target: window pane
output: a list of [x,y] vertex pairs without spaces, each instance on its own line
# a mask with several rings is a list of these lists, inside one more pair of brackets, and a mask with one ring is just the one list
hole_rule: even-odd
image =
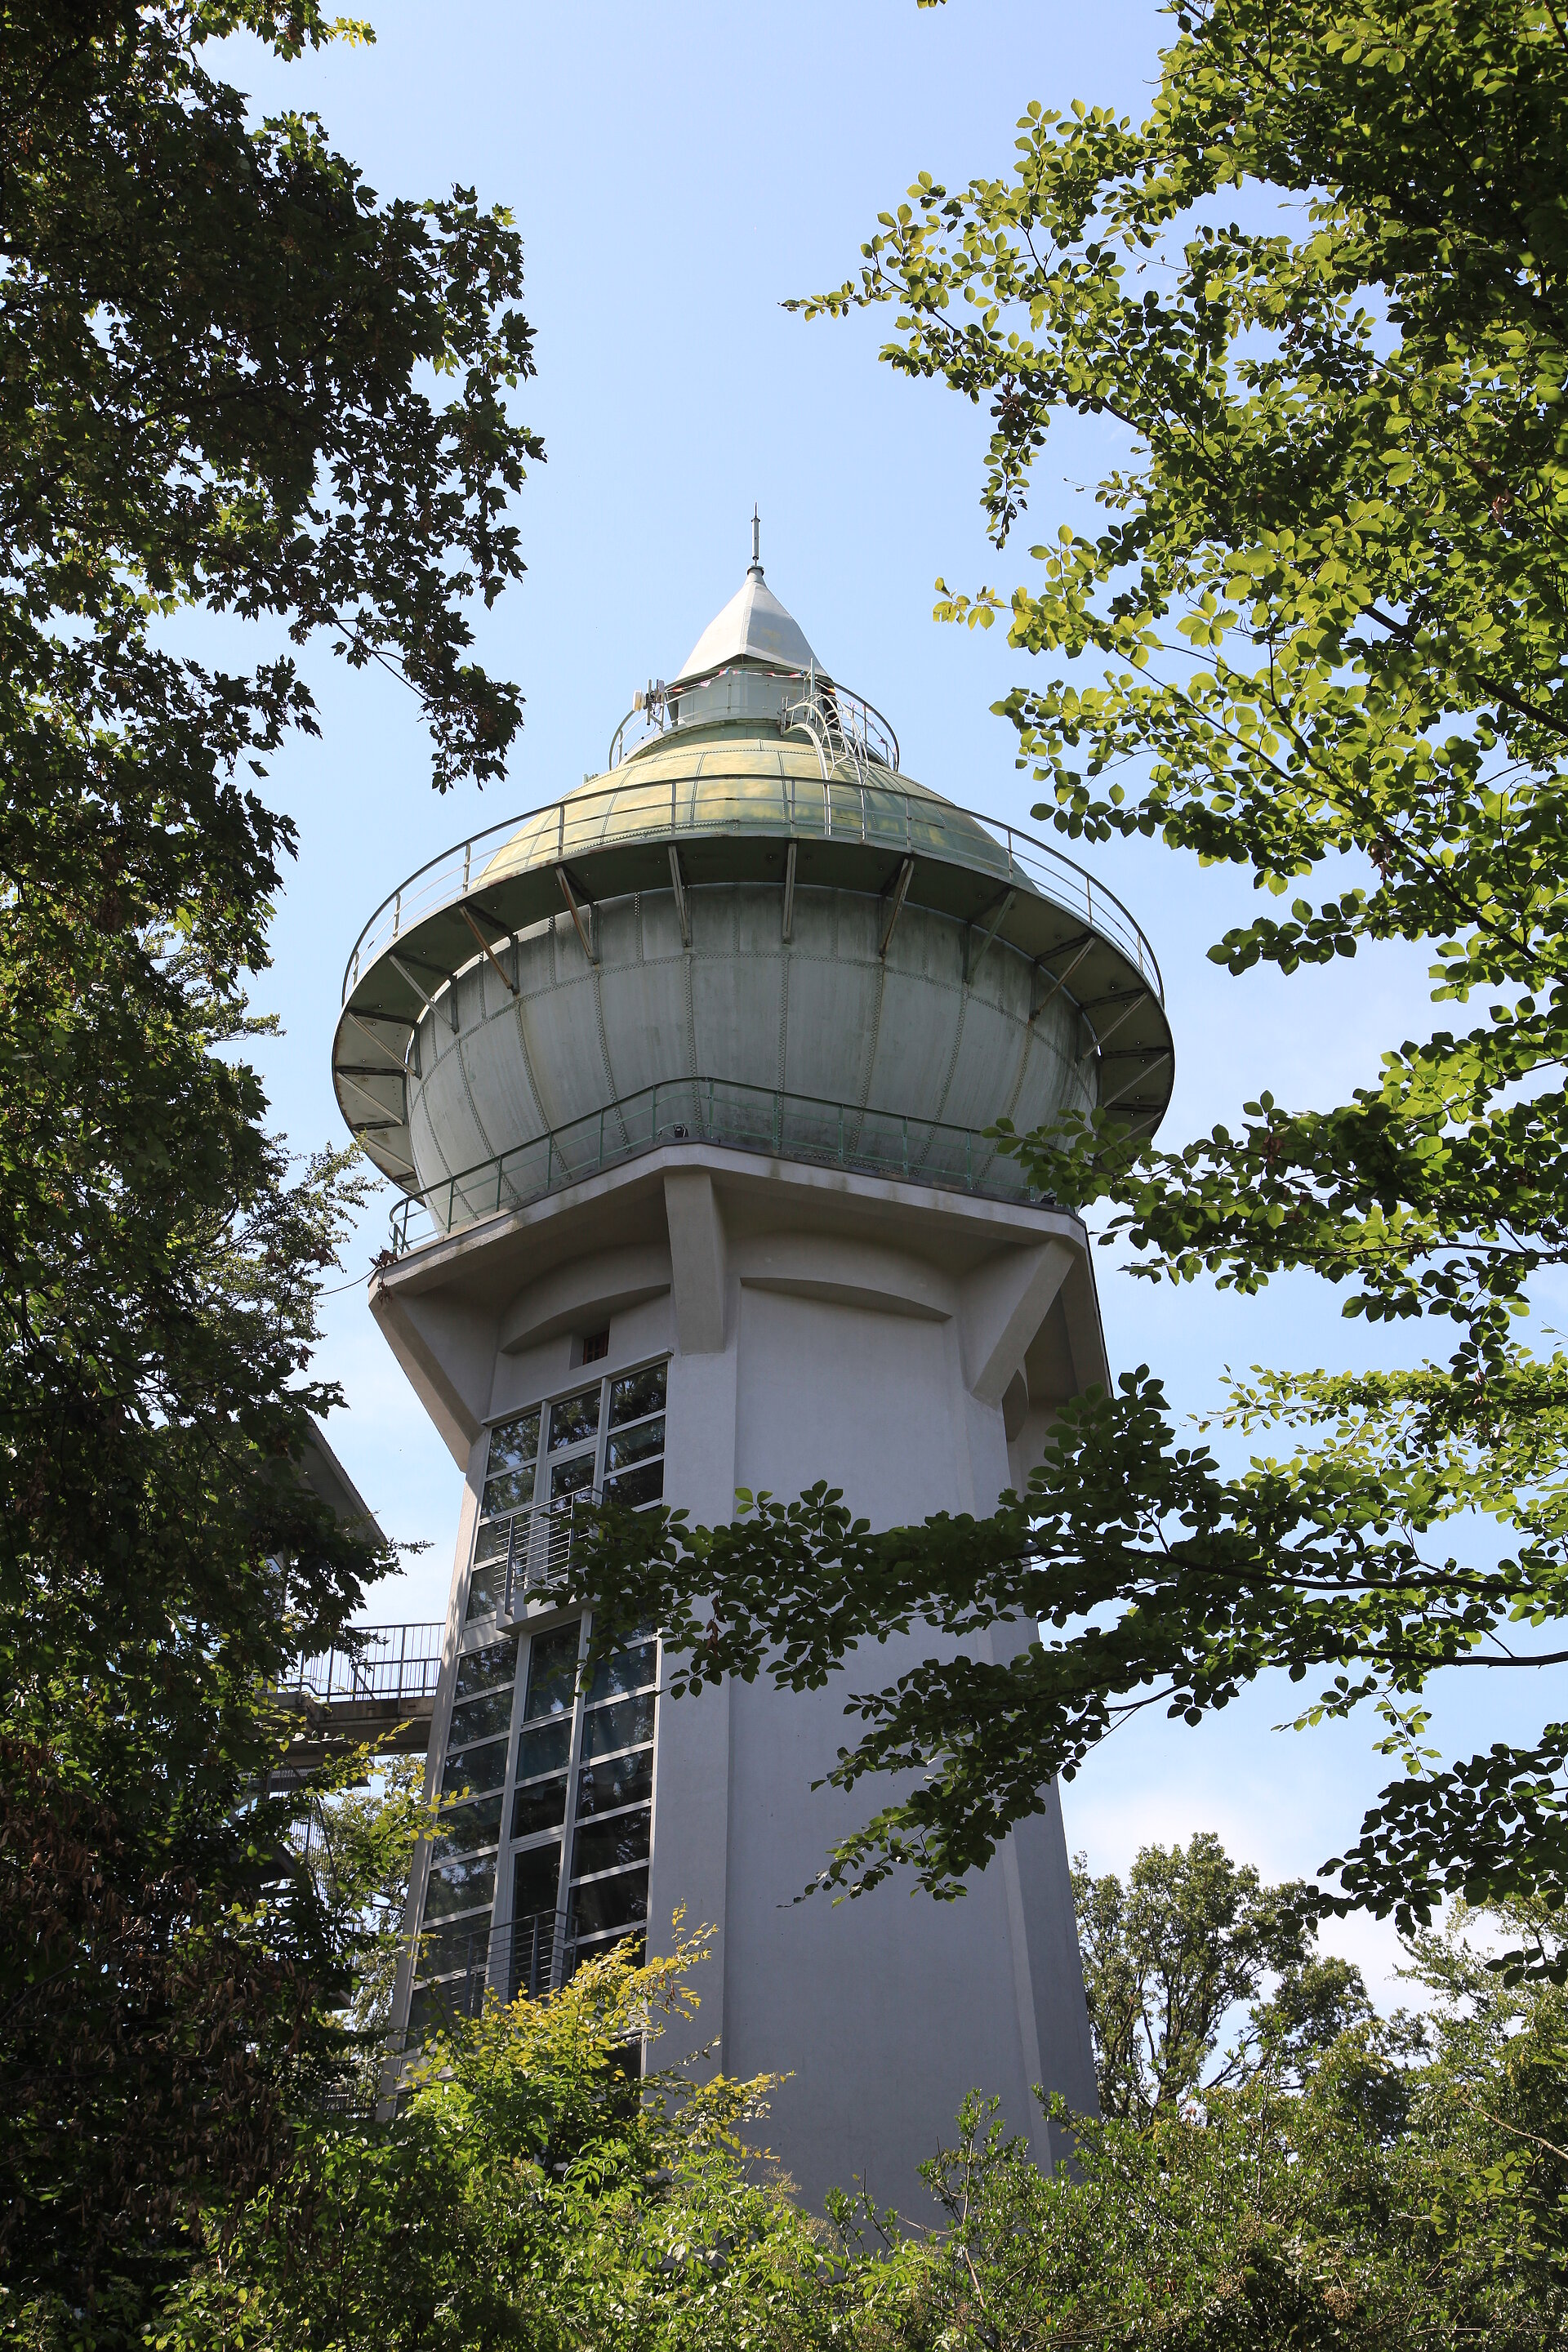
[[441,1785],[441,1795],[448,1795],[467,1790],[476,1794],[501,1785],[505,1777],[506,1742],[504,1738],[479,1748],[470,1748],[447,1761]]
[[663,1453],[665,1423],[660,1416],[610,1437],[606,1455],[607,1466],[614,1470]]
[[558,1842],[528,1852],[517,1857],[514,1868],[513,1907],[514,1931],[518,1924],[542,1912],[553,1913],[556,1906],[561,1851]]
[[493,1901],[497,1857],[492,1853],[478,1861],[458,1861],[431,1873],[426,1892],[425,1916],[429,1919]]
[[547,1829],[559,1828],[564,1820],[567,1783],[566,1776],[563,1775],[555,1779],[532,1782],[517,1790],[510,1833],[515,1840],[527,1837]]
[[585,1762],[617,1749],[651,1742],[654,1731],[655,1695],[651,1692],[590,1712],[585,1716],[582,1755]]
[[447,1748],[454,1749],[464,1744],[510,1729],[514,1693],[510,1687],[504,1687],[453,1711]]
[[499,1792],[476,1803],[458,1805],[440,1817],[437,1843],[440,1852],[462,1853],[495,1843],[499,1841],[502,1798]]
[[657,1643],[650,1641],[643,1645],[624,1651],[600,1663],[595,1672],[588,1696],[589,1706],[636,1690],[657,1682]]
[[459,1703],[473,1695],[513,1679],[516,1669],[519,1642],[513,1638],[465,1652],[458,1658],[455,1698]]
[[647,1920],[647,1871],[644,1868],[596,1882],[574,1890],[573,1933],[579,1937]]
[[640,1809],[580,1830],[575,1836],[574,1857],[574,1878],[584,1878],[648,1858],[650,1818],[647,1809]]
[[510,1526],[510,1520],[502,1519],[493,1523],[481,1524],[476,1541],[475,1553],[476,1564],[490,1561],[498,1557],[504,1559],[509,1547]]
[[420,1935],[416,1967],[421,1977],[431,1977],[460,1970],[482,1971],[486,1965],[491,1933],[489,1913],[486,1911]]
[[570,1714],[545,1719],[523,1729],[519,1738],[516,1778],[521,1782],[540,1775],[563,1769],[569,1760],[572,1727]]
[[473,2014],[481,1998],[479,1983],[471,1984],[467,1976],[424,1987],[415,1992],[409,2010],[409,2035],[412,2042],[421,2042],[451,2029],[458,2019]]
[[566,1447],[584,1443],[597,1437],[600,1417],[601,1386],[597,1381],[593,1386],[552,1406],[550,1415],[550,1451],[553,1454]]
[[627,1805],[647,1801],[651,1793],[653,1759],[651,1750],[645,1748],[606,1762],[601,1762],[581,1772],[577,1810],[579,1821]]
[[666,1400],[667,1365],[659,1364],[639,1372],[614,1381],[611,1385],[609,1421],[612,1428],[640,1419],[649,1413],[663,1411]]
[[534,1638],[531,1646],[525,1719],[556,1714],[572,1707],[575,1696],[580,1621],[574,1621]]
[[532,1461],[537,1452],[540,1421],[539,1410],[535,1410],[492,1428],[488,1458],[488,1472],[492,1476],[501,1471],[514,1469]]
[[626,1507],[636,1507],[662,1498],[663,1462],[659,1460],[622,1473],[606,1479],[606,1496]]
[[474,1622],[495,1612],[504,1601],[507,1578],[507,1560],[503,1546],[500,1557],[478,1563],[471,1573],[466,1612],[466,1622]]
[[552,1468],[551,1500],[592,1487],[595,1455],[591,1451],[554,1464]]
[[534,1489],[534,1468],[529,1465],[491,1476],[486,1480],[481,1505],[481,1517],[488,1520],[524,1507],[531,1502]]

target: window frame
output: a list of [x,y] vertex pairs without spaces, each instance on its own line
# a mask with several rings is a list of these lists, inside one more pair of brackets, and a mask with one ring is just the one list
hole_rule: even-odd
[[[580,1614],[577,1662],[580,1686],[574,1698],[565,1803],[561,1823],[517,1837],[510,1831],[517,1789],[557,1777],[553,1772],[518,1778],[516,1768],[523,1727],[521,1717],[515,1720],[502,1822],[505,1869],[497,1868],[496,1932],[517,1926],[511,1911],[517,1856],[557,1842],[562,1858],[557,1881],[555,1949],[551,1980],[560,1982],[577,1877],[574,1868],[584,1737],[589,1716],[632,1697],[654,1696],[654,1714],[650,1737],[592,1759],[595,1765],[646,1751],[649,1758],[648,1796],[586,1817],[595,1825],[645,1811],[648,1821],[647,1857],[586,1875],[584,1884],[603,1885],[618,1876],[652,1870],[658,1759],[658,1705],[662,1677],[662,1645],[657,1634],[647,1638],[652,1653],[649,1681],[638,1683],[632,1691],[610,1693],[589,1707],[589,1686],[581,1683],[591,1635],[592,1612]],[[518,1688],[523,1692],[533,1643],[570,1619],[563,1617],[530,1626],[519,1664]],[[626,1929],[599,1931],[589,1941],[589,1954],[607,1949]],[[503,1885],[507,1918],[500,1919]]]
[[[505,1625],[531,1628],[538,1608],[517,1573],[521,1530],[523,1559],[531,1547],[534,1530],[556,1499],[548,1493],[555,1465],[580,1463],[590,1450],[586,1439],[554,1454],[550,1441],[554,1412],[596,1385],[599,1391],[598,1424],[592,1446],[593,1466],[586,1491],[602,1496],[607,1476],[630,1477],[656,1458],[661,1465],[668,1460],[668,1368],[673,1359],[668,1348],[624,1365],[606,1367],[595,1381],[583,1379],[584,1367],[553,1389],[486,1420],[486,1465],[478,1483],[476,1513],[464,1581],[458,1649],[477,1629],[493,1623],[498,1637]],[[484,1517],[484,1494],[490,1476],[489,1457],[495,1431],[534,1413],[540,1415],[531,1500],[505,1515],[510,1531],[495,1607],[481,1616],[469,1615],[477,1558],[484,1528],[495,1524]],[[665,1398],[658,1409],[621,1423],[611,1423],[611,1391],[616,1384],[658,1370],[665,1371]],[[661,1417],[666,1422],[665,1443],[658,1454],[611,1473],[606,1465],[611,1441]],[[495,1574],[494,1559],[484,1564]]]
[[[518,1780],[523,1701],[534,1641],[572,1621],[573,1611],[529,1602],[525,1590],[509,1613],[500,1601],[481,1617],[468,1614],[483,1527],[483,1507],[494,1432],[535,1412],[539,1417],[532,1498],[509,1515],[508,1563],[515,1557],[520,1526],[530,1529],[549,1503],[552,1418],[557,1408],[598,1385],[598,1423],[593,1444],[592,1490],[603,1493],[611,1440],[661,1417],[666,1420],[665,1446],[646,1460],[668,1460],[668,1368],[673,1353],[668,1349],[613,1368],[606,1358],[597,1381],[584,1378],[584,1365],[545,1393],[487,1418],[485,1466],[479,1481],[453,1665],[453,1693],[465,1654],[510,1640],[516,1647],[505,1762],[494,1891],[488,1909],[442,1916],[433,1927],[426,1919],[430,1884],[447,1859],[472,1865],[493,1850],[443,1858],[432,1843],[421,1892],[418,1936],[469,1927],[476,1940],[484,1936],[489,1979],[496,1940],[511,1930],[515,1860],[520,1853],[558,1839],[562,1856],[557,1895],[557,1946],[552,1981],[559,1981],[574,1887],[573,1864],[584,1737],[589,1711],[587,1688],[579,1689],[573,1701],[565,1805],[561,1825],[515,1839],[511,1832]],[[652,1682],[631,1693],[608,1694],[601,1706],[651,1691],[655,1704],[651,1738],[592,1759],[596,1764],[647,1749],[650,1756],[649,1797],[591,1818],[595,1822],[614,1820],[646,1804],[649,1822],[649,1859],[591,1875],[585,1884],[599,1885],[630,1871],[651,1868],[658,1776],[658,1704],[662,1671],[662,1646],[653,1634]],[[661,1369],[665,1374],[665,1396],[656,1410],[620,1423],[612,1423],[612,1391],[616,1384]],[[448,1702],[437,1790],[451,1767],[454,1703]],[[422,1978],[416,1961],[410,1973],[410,2007],[417,1991],[445,1982],[443,1975]],[[579,1611],[579,1675],[591,1633],[592,1612]],[[585,1439],[553,1458],[576,1461],[588,1450]],[[463,1747],[476,1749],[504,1736],[493,1728]],[[624,1929],[603,1931],[590,1949],[605,1949]],[[548,1773],[529,1776],[542,1780],[556,1777]],[[502,1575],[503,1599],[510,1579]]]

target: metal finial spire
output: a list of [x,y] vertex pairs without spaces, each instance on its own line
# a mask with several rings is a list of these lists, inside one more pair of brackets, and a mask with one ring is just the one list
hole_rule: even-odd
[[754,505],[752,530],[752,568],[760,572],[760,509]]

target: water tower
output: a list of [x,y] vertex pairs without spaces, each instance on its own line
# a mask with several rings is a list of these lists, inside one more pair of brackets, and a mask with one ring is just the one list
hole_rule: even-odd
[[347,1123],[405,1196],[394,1221],[398,1255],[372,1280],[372,1311],[466,1478],[431,1751],[431,1787],[469,1792],[415,1874],[408,1926],[424,1930],[399,2009],[416,2032],[483,1988],[543,1987],[630,1929],[667,1947],[675,1907],[721,1931],[698,2030],[732,2074],[790,2068],[768,2134],[808,2199],[859,2176],[881,2201],[917,2202],[916,2163],[942,2143],[969,2087],[1000,2094],[1007,2123],[1044,2139],[1033,2084],[1090,2102],[1092,2072],[1059,1810],[1022,1823],[963,1901],[942,1906],[892,1885],[857,1904],[794,1903],[834,1838],[880,1799],[814,1789],[846,1740],[845,1693],[892,1678],[931,1644],[893,1639],[827,1690],[800,1697],[744,1685],[676,1702],[660,1697],[654,1633],[578,1687],[584,1624],[531,1599],[540,1559],[568,1536],[574,1495],[668,1499],[707,1523],[731,1516],[738,1486],[789,1496],[825,1477],[878,1525],[990,1507],[1028,1475],[1061,1402],[1108,1375],[1089,1250],[1078,1219],[1037,1201],[983,1131],[1003,1114],[1027,1129],[1063,1106],[1112,1105],[1151,1129],[1169,1100],[1173,1050],[1153,952],[1121,903],[1055,851],[911,782],[890,725],[831,675],[765,583],[754,550],[747,577],[670,683],[652,685],[615,734],[605,771],[554,803],[433,860],[375,912],[350,959],[334,1048],[334,1083]]

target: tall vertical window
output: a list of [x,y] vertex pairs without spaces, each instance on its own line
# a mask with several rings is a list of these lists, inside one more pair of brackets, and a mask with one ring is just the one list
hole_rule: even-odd
[[467,1617],[470,1622],[494,1613],[504,1599],[513,1522],[533,1504],[535,1490],[536,1460],[542,1416],[538,1407],[491,1430],[472,1573],[468,1588]]
[[651,1636],[599,1663],[585,1688],[579,1687],[589,1624],[584,1618],[532,1637],[526,1703],[519,1734],[512,1802],[514,1969],[521,1982],[547,1943],[560,1951],[556,1973],[563,1979],[587,1956],[640,1927],[647,1917],[658,1648]]
[[466,1622],[473,1626],[496,1614],[527,1580],[526,1568],[552,1515],[565,1509],[576,1494],[601,1494],[634,1507],[662,1498],[667,1365],[661,1362],[630,1373],[598,1379],[492,1427],[467,1603]]
[[464,1650],[458,1656],[440,1794],[450,1802],[433,1846],[416,1961],[417,1985],[410,2015],[411,2030],[423,2031],[450,2011],[472,2007],[471,1991],[485,1983],[503,1827],[507,1767],[520,1647],[519,1637],[512,1635]]
[[[584,1492],[601,1493],[634,1508],[659,1499],[663,1492],[665,1364],[580,1384],[491,1429],[440,1790],[452,1803],[434,1848],[426,1887],[410,2030],[426,2032],[444,2015],[476,2009],[488,1984],[505,1996],[561,1981],[585,1957],[639,1929],[647,1916],[658,1670],[657,1640],[635,1640],[579,1687],[590,1622],[582,1617],[533,1634],[494,1627],[509,1590],[509,1570],[527,1556],[531,1528]],[[493,1917],[510,1895],[510,1927],[495,1930]]]

